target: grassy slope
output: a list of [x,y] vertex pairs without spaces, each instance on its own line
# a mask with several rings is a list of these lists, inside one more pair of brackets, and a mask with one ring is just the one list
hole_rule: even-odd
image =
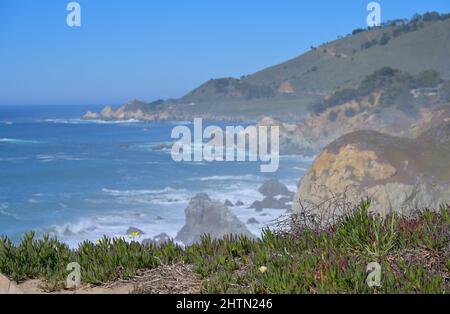
[[[383,67],[388,66],[413,74],[429,69],[433,69],[439,72],[444,79],[450,79],[450,64],[448,60],[450,56],[450,18],[444,21],[427,22],[423,28],[403,34],[390,40],[386,45],[374,45],[367,49],[361,49],[361,45],[373,39],[380,39],[385,32],[391,34],[395,27],[391,26],[372,30],[348,36],[323,45],[298,57],[278,65],[260,71],[241,80],[243,83],[260,86],[271,86],[274,90],[285,81],[289,80],[297,94],[288,96],[276,93],[271,97],[247,100],[243,99],[239,100],[215,93],[217,80],[208,82],[188,94],[181,102],[193,102],[200,103],[195,107],[189,108],[182,105],[183,110],[194,112],[203,112],[207,111],[218,114],[231,115],[248,114],[257,116],[261,114],[280,115],[287,113],[302,114],[308,110],[308,106],[332,91],[337,89],[355,86],[368,75]],[[347,57],[337,57],[329,53],[332,50]]]
[[[396,38],[390,40],[386,46],[376,45],[361,51],[360,46],[365,42],[374,38],[379,38],[383,32],[392,32],[392,27],[368,31],[344,38],[322,46],[317,51],[310,51],[296,58],[276,66],[266,69],[246,78],[249,83],[266,85],[272,83],[279,84],[288,79],[293,79],[293,84],[296,89],[308,91],[328,91],[351,84],[355,84],[369,74],[385,66],[396,68],[409,73],[416,74],[427,69],[436,69],[445,79],[450,79],[450,65],[448,61],[450,54],[450,19],[449,20],[429,23],[422,29],[403,34]],[[349,56],[345,58],[332,57],[321,52],[322,48],[329,50],[334,48],[338,52],[344,53]],[[316,71],[308,71],[314,66],[318,67]]]
[[[96,244],[85,242],[74,252],[58,241],[49,239],[34,240],[32,235],[26,236],[19,246],[12,245],[5,237],[0,242],[0,271],[15,280],[22,281],[32,278],[46,278],[50,289],[61,288],[67,274],[65,270],[67,263],[75,261],[81,264],[82,270],[82,280],[87,283],[100,284],[123,278],[131,278],[143,269],[158,269],[162,265],[170,265],[181,262],[188,263],[202,283],[202,291],[210,293],[439,293],[450,293],[450,258],[449,254],[450,236],[450,213],[448,207],[442,207],[440,214],[426,211],[412,218],[389,217],[385,221],[367,214],[368,203],[363,203],[353,215],[341,219],[333,229],[321,231],[306,229],[275,233],[266,231],[262,240],[255,241],[244,238],[231,238],[212,242],[208,237],[204,237],[202,243],[183,249],[171,242],[160,247],[152,246],[143,246],[136,242],[128,243],[123,240],[103,239]],[[382,265],[382,287],[370,288],[366,283],[366,265],[376,261]]]
[[312,103],[315,98],[311,97],[295,98],[296,99],[279,97],[281,98],[247,100],[233,100],[209,102],[198,103],[194,106],[183,106],[183,113],[187,114],[192,113],[210,113],[214,115],[235,116],[233,117],[245,116],[246,119],[255,119],[263,115],[280,116],[291,114],[302,115],[306,113],[308,108],[308,105]]
[[[396,37],[391,34],[397,27],[387,26],[349,35],[311,50],[291,60],[268,68],[240,79],[228,78],[209,80],[180,99],[168,101],[163,104],[142,104],[137,106],[147,111],[157,113],[167,108],[177,108],[178,112],[192,115],[207,113],[235,117],[244,115],[248,118],[256,118],[262,115],[281,116],[288,114],[302,115],[310,110],[310,105],[315,104],[337,89],[354,87],[368,75],[386,66],[398,69],[411,74],[415,74],[430,69],[436,70],[444,80],[450,79],[450,18],[443,21],[423,22],[424,27],[420,27],[416,30],[403,33]],[[386,45],[375,44],[365,49],[361,46],[373,40],[380,41],[384,34],[390,34],[390,41]],[[278,87],[287,80],[296,92],[288,95],[278,92]],[[128,110],[136,110],[136,105],[129,105]]]

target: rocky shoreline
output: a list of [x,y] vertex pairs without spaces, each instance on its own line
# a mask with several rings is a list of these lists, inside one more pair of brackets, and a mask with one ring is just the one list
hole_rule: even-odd
[[[114,110],[111,105],[107,105],[98,113],[90,111],[86,112],[82,117],[83,120],[121,121],[126,121],[135,120],[144,122],[167,121],[190,121],[200,116],[197,114],[191,113],[184,113],[175,109],[169,109],[153,112],[145,112],[144,110],[140,109],[131,110],[127,109],[127,105],[122,106]],[[232,116],[203,113],[200,115],[205,120],[231,122],[248,122],[255,121],[255,118],[250,117],[243,115]],[[256,118],[257,121],[260,118]]]
[[[439,119],[442,115],[447,116],[449,111],[444,107],[423,107],[415,114],[409,114],[394,108],[381,108],[379,92],[366,97],[352,100],[326,110],[319,114],[310,114],[303,116],[285,116],[281,119],[268,116],[262,116],[252,117],[243,115],[235,116],[218,115],[210,113],[195,114],[182,112],[177,109],[167,109],[151,112],[146,112],[139,107],[134,106],[130,110],[130,103],[120,107],[115,110],[110,106],[106,106],[99,114],[89,111],[81,118],[85,120],[120,121],[140,121],[144,122],[167,121],[191,121],[195,118],[201,117],[205,120],[238,123],[249,123],[258,126],[278,126],[280,131],[280,155],[297,155],[312,156],[316,155],[326,146],[345,134],[360,130],[371,130],[380,132],[385,134],[410,138],[415,138],[429,126],[431,120]],[[283,122],[288,120],[297,122]]]
[[[250,238],[255,238],[259,236],[252,233],[248,230],[248,225],[260,224],[255,217],[265,209],[279,210],[281,216],[291,211],[293,199],[295,192],[287,190],[289,189],[277,180],[269,180],[261,186],[258,190],[264,198],[263,201],[256,201],[247,205],[240,201],[238,201],[234,204],[228,200],[222,202],[212,199],[206,194],[196,194],[190,201],[185,211],[186,223],[178,232],[174,240],[187,246],[200,242],[202,235],[209,234],[212,239],[220,239],[227,235],[244,235]],[[163,233],[152,238],[146,238],[145,237],[145,232],[136,227],[130,227],[126,232],[127,236],[145,238],[142,242],[144,244],[152,244],[161,245],[171,240],[167,234]],[[230,209],[235,207],[246,208],[255,210],[255,216],[245,221],[241,221]]]

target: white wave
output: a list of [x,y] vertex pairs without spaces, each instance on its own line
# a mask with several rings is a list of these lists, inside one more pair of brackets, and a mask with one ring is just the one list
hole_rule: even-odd
[[0,206],[0,214],[6,216],[11,217],[15,219],[19,219],[17,215],[8,211],[7,210],[9,206],[7,203],[1,203]]
[[130,119],[128,120],[117,120],[113,121],[97,120],[84,120],[88,122],[86,123],[109,124],[130,124],[141,123],[142,121],[134,119]]
[[304,167],[293,167],[292,169],[306,172],[307,170],[308,172],[308,168]]
[[38,120],[38,122],[45,123],[63,124],[79,124],[83,123],[83,120],[79,119],[67,119],[59,118],[57,119],[52,119]]
[[63,161],[82,161],[87,159],[73,156],[63,153],[58,153],[56,154],[41,154],[36,156],[37,159],[42,162],[46,162]]
[[185,165],[198,166],[206,166],[210,164],[211,163],[205,162],[185,162]]
[[[81,242],[88,240],[94,243],[105,236],[116,238],[123,237],[128,241],[132,240],[126,235],[127,228],[135,227],[143,231],[144,235],[132,239],[134,241],[142,241],[160,234],[165,233],[174,238],[184,223],[184,216],[180,210],[174,211],[174,210],[161,213],[151,213],[147,210],[141,211],[114,212],[107,215],[98,215],[94,217],[87,217],[69,222],[53,225],[44,232],[56,236],[74,249]],[[164,217],[162,220],[157,219],[158,215]]]
[[72,223],[67,223],[60,225],[54,225],[49,228],[49,231],[55,233],[60,236],[86,235],[89,232],[94,232],[97,228],[95,222],[95,220],[89,219],[84,218]]
[[245,175],[229,176],[223,175],[225,176],[211,176],[199,178],[191,178],[188,180],[193,181],[244,181],[242,180],[249,181],[259,181],[263,178],[255,175]]
[[102,189],[102,192],[107,193],[114,196],[136,196],[154,194],[163,194],[172,192],[176,192],[179,191],[175,189],[170,187],[167,187],[163,189],[149,190],[117,190],[105,188]]
[[14,162],[12,163],[16,162],[21,161],[28,159],[27,157],[7,157],[5,158],[0,158],[0,162]]
[[303,162],[311,163],[315,160],[317,156],[313,155],[315,156],[296,155],[280,155],[280,160],[289,160]]
[[261,185],[263,181],[209,181],[209,186],[201,191],[209,195],[211,199],[219,201],[223,203],[228,200],[235,204],[239,201],[245,204],[241,207],[248,208],[254,201],[263,199],[263,195],[258,192],[258,189]]
[[[146,208],[141,210],[123,211],[118,211],[103,215],[97,215],[94,217],[86,217],[69,222],[53,225],[48,229],[44,231],[56,236],[71,247],[75,247],[80,243],[87,240],[94,242],[106,236],[117,238],[122,237],[128,241],[132,240],[126,235],[127,228],[135,227],[143,231],[144,235],[132,239],[134,241],[142,241],[146,239],[152,238],[158,234],[165,233],[174,238],[185,222],[183,207],[179,206],[175,208],[168,205],[166,210],[154,210]],[[261,236],[261,230],[266,227],[270,226],[276,218],[286,213],[281,210],[265,210],[261,213],[246,207],[234,207],[229,209],[245,224],[250,218],[254,218],[259,222],[256,224],[247,224],[248,229],[257,237]],[[162,216],[162,220],[157,218]]]
[[15,124],[11,121],[2,121],[2,124],[7,125],[12,125]]
[[97,119],[99,120],[86,120],[77,118],[73,119],[68,119],[58,118],[56,119],[50,119],[40,120],[39,122],[47,123],[62,124],[124,124],[137,123],[141,122],[141,121],[133,119],[126,120],[108,121]]
[[141,144],[131,146],[139,149],[137,150],[150,151],[154,152],[155,151],[168,152],[170,153],[172,149],[173,142],[167,141],[169,142],[156,142]]
[[15,139],[9,138],[1,138],[0,141],[0,143],[15,144],[42,144],[45,142],[33,140]]
[[124,204],[128,204],[133,201],[136,203],[141,204],[149,205],[168,206],[180,205],[185,206],[187,205],[189,201],[192,196],[191,194],[186,194],[184,195],[178,194],[176,195],[172,195],[145,197],[139,199],[131,200],[124,200]]
[[[76,220],[52,226],[50,232],[72,247],[76,247],[81,242],[87,240],[94,242],[106,235],[110,237],[125,237],[128,241],[126,230],[130,227],[135,227],[145,232],[144,236],[133,239],[139,241],[153,237],[161,233],[166,233],[174,238],[185,222],[184,210],[189,201],[196,193],[203,192],[208,194],[212,199],[223,202],[227,199],[235,203],[239,200],[244,202],[243,206],[229,208],[239,219],[245,223],[251,218],[255,218],[260,223],[254,224],[247,224],[248,229],[256,236],[260,236],[262,228],[269,226],[274,219],[286,212],[279,210],[264,210],[261,214],[249,208],[252,202],[263,197],[257,190],[261,182],[248,183],[248,181],[228,182],[213,180],[207,189],[201,188],[197,190],[193,188],[188,190],[169,187],[161,189],[145,189],[123,190],[103,188],[102,192],[114,197],[119,209],[122,203],[132,210],[115,211]],[[219,177],[240,177],[249,178],[249,174],[245,176],[216,176]],[[159,215],[163,220],[156,219]]]
[[194,123],[191,121],[171,121],[169,122],[173,125],[191,125]]
[[102,192],[106,193],[112,196],[117,197],[117,202],[122,203],[127,206],[131,204],[148,206],[149,205],[186,205],[189,201],[192,196],[192,192],[182,189],[175,189],[170,187],[166,187],[166,188],[158,190],[122,190],[102,189]]

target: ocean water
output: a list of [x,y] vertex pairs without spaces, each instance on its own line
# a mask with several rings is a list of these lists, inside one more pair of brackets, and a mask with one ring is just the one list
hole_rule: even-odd
[[[89,109],[99,109],[92,106],[2,106],[0,110],[0,233],[18,241],[24,233],[33,230],[39,235],[50,233],[74,247],[83,240],[95,241],[105,235],[113,237],[124,236],[128,227],[136,227],[147,233],[142,238],[150,238],[163,232],[174,238],[185,222],[184,211],[191,197],[200,192],[207,193],[214,199],[220,200],[243,201],[246,206],[230,208],[244,223],[253,216],[261,223],[247,227],[258,236],[262,228],[286,212],[278,210],[266,210],[261,213],[247,207],[253,202],[264,198],[257,191],[258,187],[270,178],[277,178],[294,191],[299,180],[305,173],[313,159],[300,156],[281,156],[279,171],[275,173],[260,173],[260,163],[238,162],[215,162],[179,163],[172,161],[169,149],[157,150],[155,146],[174,143],[170,137],[173,127],[181,123],[193,127],[189,121],[144,123],[134,121],[118,122],[82,121],[79,117]],[[210,122],[215,125],[226,126],[219,122]]]

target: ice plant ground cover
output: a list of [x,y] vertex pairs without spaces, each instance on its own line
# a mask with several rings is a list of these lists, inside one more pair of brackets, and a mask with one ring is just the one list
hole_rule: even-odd
[[[104,238],[97,243],[83,242],[75,251],[53,238],[36,239],[32,233],[26,235],[17,246],[4,236],[0,241],[0,272],[19,282],[37,278],[44,280],[50,291],[64,288],[67,275],[66,267],[71,261],[81,264],[82,283],[98,285],[132,278],[139,274],[147,273],[149,280],[169,271],[171,266],[185,265],[183,269],[201,292],[206,293],[428,293],[450,293],[450,210],[445,204],[437,211],[424,210],[411,217],[390,216],[384,219],[368,213],[369,202],[362,202],[351,215],[340,218],[334,227],[324,230],[293,228],[290,232],[264,231],[261,241],[240,237],[231,237],[221,240],[212,240],[205,235],[200,243],[184,248],[170,242],[158,247],[154,245],[144,246],[136,242],[129,243],[123,239]],[[369,287],[366,282],[367,278],[366,266],[374,262],[381,264],[381,287]],[[146,290],[145,285],[135,291],[141,293],[158,292],[153,285],[151,290]]]

